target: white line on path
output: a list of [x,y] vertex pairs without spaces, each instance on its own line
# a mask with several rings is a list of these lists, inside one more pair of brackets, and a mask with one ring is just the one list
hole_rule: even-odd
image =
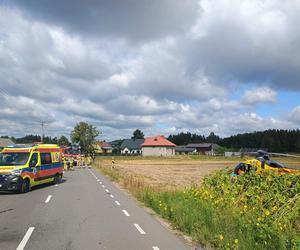
[[111,194],[110,197],[113,198],[115,197]]
[[152,250],[161,250],[156,246],[151,247],[154,249]]
[[136,228],[140,233],[141,234],[146,234],[144,230],[143,232],[143,230],[138,224],[134,224],[134,225]]
[[119,207],[120,205],[119,201],[115,201],[115,202]]
[[122,210],[125,215],[129,217],[130,215],[126,210]]
[[102,184],[101,180],[99,183]]
[[45,203],[49,203],[50,199],[51,201],[52,195],[48,195],[47,200],[46,198]]
[[109,193],[109,190],[107,189],[104,190],[108,193]]
[[29,227],[29,228],[26,233],[19,245],[16,250],[23,250],[27,243],[31,235],[35,228],[33,227]]
[[105,188],[105,185],[102,185],[103,188]]
[[59,186],[57,185],[59,184],[55,184],[55,187]]

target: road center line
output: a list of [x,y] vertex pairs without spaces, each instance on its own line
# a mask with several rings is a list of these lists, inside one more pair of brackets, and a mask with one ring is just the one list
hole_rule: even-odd
[[99,183],[102,184],[101,180]]
[[122,210],[125,215],[129,217],[130,215],[126,210]]
[[49,203],[50,199],[51,201],[52,195],[48,195],[47,200],[46,198],[45,203]]
[[155,246],[151,247],[154,249],[152,250],[160,250],[159,247]]
[[141,234],[146,234],[144,230],[143,232],[143,230],[138,224],[134,224],[134,225],[136,228],[140,233]]
[[111,194],[110,197],[113,198],[115,197]]
[[119,207],[120,205],[119,201],[115,201],[115,202]]
[[108,193],[109,193],[109,190],[107,189],[104,190]]
[[105,188],[105,185],[102,185],[103,188]]
[[33,227],[29,227],[29,228],[26,233],[19,245],[16,250],[23,250],[27,243],[31,235],[35,228]]

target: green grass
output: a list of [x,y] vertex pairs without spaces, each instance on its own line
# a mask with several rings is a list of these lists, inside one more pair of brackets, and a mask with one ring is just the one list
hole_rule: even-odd
[[270,173],[265,176],[251,175],[242,177],[238,180],[233,181],[228,177],[227,173],[219,172],[206,179],[200,187],[192,187],[184,191],[168,192],[158,192],[148,189],[141,190],[140,198],[146,205],[150,207],[164,218],[170,221],[177,228],[187,234],[192,236],[194,240],[200,242],[205,245],[220,249],[300,249],[300,185],[298,176],[277,176]]

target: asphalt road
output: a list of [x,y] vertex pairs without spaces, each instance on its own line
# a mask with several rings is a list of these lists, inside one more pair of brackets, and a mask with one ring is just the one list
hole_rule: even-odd
[[117,188],[105,177],[94,170],[85,168],[65,173],[64,181],[58,185],[48,185],[37,188],[26,194],[8,194],[0,193],[0,250],[6,250],[15,249],[46,250],[50,249],[75,250],[103,249],[108,250],[142,250],[146,249],[159,250],[178,250],[191,249],[183,241],[174,235],[154,218],[137,205],[132,199]]

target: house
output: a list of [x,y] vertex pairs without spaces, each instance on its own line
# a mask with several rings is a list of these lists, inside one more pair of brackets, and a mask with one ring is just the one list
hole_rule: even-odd
[[146,138],[144,143],[142,145],[142,155],[145,156],[170,156],[175,155],[175,147],[176,145],[168,140],[163,136],[156,136],[154,137],[150,137]]
[[125,139],[122,143],[120,147],[122,156],[123,155],[141,155],[142,151],[142,146],[141,146],[144,142],[146,140],[142,139]]
[[195,149],[198,154],[210,155],[212,156],[216,155],[216,151],[221,147],[219,145],[212,143],[201,143],[199,144],[189,144],[184,147],[188,148]]
[[110,154],[112,153],[112,149],[113,149],[111,145],[108,143],[104,141],[105,142],[96,142],[96,152],[100,154]]
[[0,138],[0,150],[7,146],[8,145],[14,144],[14,143],[11,139],[7,138]]
[[120,150],[121,144],[122,144],[124,140],[120,139],[119,140],[115,140],[108,143],[112,146],[112,153],[115,154],[120,154],[121,152],[121,148]]
[[190,154],[197,153],[196,148],[188,148],[185,146],[176,146],[175,149],[175,154]]

